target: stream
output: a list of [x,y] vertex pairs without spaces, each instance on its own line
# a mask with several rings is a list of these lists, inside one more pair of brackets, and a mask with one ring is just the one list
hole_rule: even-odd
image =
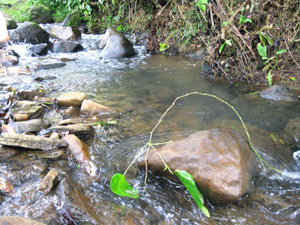
[[[62,169],[69,165],[71,169],[70,176],[84,188],[84,192],[91,200],[98,216],[107,218],[115,225],[116,217],[125,218],[121,224],[264,224],[300,224],[300,152],[298,147],[294,145],[290,161],[277,161],[275,157],[268,160],[281,169],[284,175],[262,169],[253,179],[253,191],[234,203],[222,206],[214,205],[207,200],[206,204],[212,218],[206,218],[184,187],[165,178],[149,173],[146,187],[144,183],[145,171],[140,171],[135,163],[126,175],[127,181],[140,191],[140,198],[136,199],[122,198],[112,193],[109,186],[112,175],[116,173],[123,173],[139,151],[149,141],[149,134],[167,108],[171,105],[176,97],[192,92],[199,92],[214,95],[233,105],[246,123],[273,134],[282,135],[286,125],[290,120],[299,117],[300,103],[274,101],[261,98],[256,92],[266,87],[253,86],[242,84],[231,84],[218,81],[213,82],[204,78],[201,73],[203,64],[200,60],[186,57],[161,55],[147,55],[144,46],[134,46],[138,53],[136,57],[124,59],[100,59],[100,50],[93,50],[93,43],[100,36],[84,34],[81,42],[85,49],[81,52],[68,54],[58,54],[48,53],[51,57],[70,58],[75,61],[68,61],[64,67],[46,70],[37,70],[28,75],[22,75],[12,78],[0,76],[0,82],[21,89],[35,89],[37,85],[42,85],[49,97],[56,97],[65,92],[78,91],[86,93],[87,98],[116,110],[118,114],[113,119],[118,121],[118,125],[96,130],[94,138],[88,141],[91,158],[98,168],[98,175],[94,179],[73,163],[57,163]],[[156,143],[182,139],[197,131],[214,128],[223,123],[232,123],[238,121],[236,114],[225,104],[207,96],[191,95],[178,101],[165,117],[154,133],[153,140]],[[51,206],[44,208],[43,204],[58,201],[52,196],[43,196],[36,192],[35,186],[40,179],[25,179],[15,186],[17,197],[3,196],[0,211],[0,215],[19,215],[45,222],[44,217],[50,217],[51,224],[64,224],[62,219],[51,214]],[[34,59],[26,50],[26,45],[15,45],[16,51],[21,55],[20,64],[26,66]],[[55,123],[61,118],[54,117],[50,112],[44,115],[44,121]],[[8,165],[0,161],[0,174],[8,171]],[[263,142],[270,143],[270,135],[260,137]],[[83,220],[78,224],[93,224],[92,222]],[[40,84],[34,79],[38,77],[44,79]]]

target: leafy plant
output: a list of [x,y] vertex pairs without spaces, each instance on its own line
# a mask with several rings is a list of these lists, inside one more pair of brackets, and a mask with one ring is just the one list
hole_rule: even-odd
[[208,4],[208,0],[197,0],[197,2],[196,3],[199,8],[204,12],[206,11],[206,8]]
[[240,15],[240,19],[239,24],[243,23],[243,24],[248,22],[251,23],[252,23],[252,20],[248,18],[246,18],[242,15]]
[[[163,114],[155,126],[150,133],[149,140],[147,144],[143,146],[132,162],[130,164],[125,171],[123,175],[119,173],[114,174],[111,180],[110,185],[112,192],[123,197],[127,197],[136,198],[139,196],[137,188],[135,189],[127,183],[125,176],[128,170],[139,157],[147,151],[147,156],[150,149],[153,149],[163,162],[165,167],[163,171],[168,170],[171,174],[176,175],[186,188],[196,202],[198,206],[207,217],[210,217],[209,211],[204,205],[204,200],[202,195],[198,189],[193,178],[190,173],[184,170],[178,170],[172,171],[158,151],[153,147],[156,145],[166,144],[164,143],[160,143],[152,144],[152,138],[153,134],[156,129],[162,121],[165,116],[175,104],[177,100],[195,94],[199,95],[212,97],[222,102],[228,106],[233,110],[240,120],[243,126],[249,142],[250,147],[258,158],[261,164],[265,169],[274,170],[282,175],[282,172],[271,166],[262,158],[252,146],[250,136],[244,123],[241,117],[233,106],[221,99],[214,95],[206,94],[207,93],[192,92],[178,97],[174,100],[172,104]],[[145,184],[147,179],[147,169],[146,171]]]
[[159,51],[163,52],[164,51],[168,49],[169,47],[169,45],[165,43],[159,43]]
[[233,41],[229,40],[226,39],[225,41],[221,46],[219,50],[219,53],[222,53],[223,50],[226,45],[231,46],[232,46],[232,42]]

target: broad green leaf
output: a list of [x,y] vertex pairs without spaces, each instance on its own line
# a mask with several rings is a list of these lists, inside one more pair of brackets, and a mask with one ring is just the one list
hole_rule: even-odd
[[266,53],[267,48],[265,45],[264,47],[259,43],[258,42],[257,48],[258,52],[263,59],[266,58],[267,58],[267,51]]
[[204,214],[208,217],[210,217],[210,216],[208,209],[204,206],[203,202],[204,203],[203,197],[202,195],[196,186],[196,184],[193,178],[189,173],[184,170],[176,170],[174,173],[184,185],[187,189],[197,204]]
[[137,198],[139,197],[139,193],[137,189],[135,189],[129,184],[127,182],[124,176],[125,175],[119,174],[121,173],[115,173],[111,179],[110,186],[112,192],[123,197]]
[[288,50],[285,49],[281,49],[277,51],[276,54],[282,54],[286,52]]
[[266,42],[264,41],[267,41],[271,46],[273,44],[273,40],[267,36],[266,36],[264,32],[258,32],[259,37],[264,47],[265,45],[266,47]]
[[208,0],[197,0],[197,5],[201,10],[205,12],[206,10],[206,5],[208,4]]
[[232,46],[232,44],[231,40],[225,40],[225,43],[230,46]]
[[288,77],[293,81],[295,81],[295,77]]
[[248,22],[252,23],[252,20],[248,18],[246,18],[242,15],[241,14],[239,24],[243,23],[247,23]]

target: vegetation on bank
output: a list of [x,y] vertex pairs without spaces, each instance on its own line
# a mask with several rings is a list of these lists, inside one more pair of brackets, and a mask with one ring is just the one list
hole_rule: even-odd
[[[52,0],[1,0],[1,10],[5,11],[20,22],[25,21],[28,17],[29,8],[33,5],[39,4],[48,5],[53,11],[54,20],[61,22],[72,10],[80,10],[82,17],[82,21],[87,25],[89,33],[103,33],[108,26],[113,26],[120,32],[144,32],[149,35],[147,44],[150,53],[162,52],[167,54],[192,53],[206,50],[205,60],[210,69],[210,77],[215,78],[221,77],[230,81],[239,80],[250,83],[256,83],[269,85],[278,84],[287,85],[298,89],[300,65],[299,58],[300,22],[300,2],[293,0],[282,1],[278,0],[271,1],[255,0],[240,1],[236,0],[141,0],[137,1],[131,0]],[[10,4],[10,7],[2,4]]]

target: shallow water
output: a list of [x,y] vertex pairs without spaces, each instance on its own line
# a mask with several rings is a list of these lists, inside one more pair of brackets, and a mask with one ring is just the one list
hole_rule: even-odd
[[[104,60],[99,58],[100,52],[96,50],[92,50],[71,54],[49,54],[55,57],[71,57],[77,60],[68,62],[64,67],[48,70],[40,70],[32,73],[30,77],[20,77],[21,82],[14,81],[10,83],[18,88],[34,88],[35,83],[33,79],[37,77],[45,78],[42,84],[51,97],[56,97],[65,92],[72,91],[84,91],[90,99],[114,109],[119,112],[117,116],[119,126],[97,130],[93,140],[89,141],[91,158],[98,167],[98,175],[95,179],[89,178],[80,170],[73,169],[72,178],[78,181],[85,189],[87,195],[92,199],[95,209],[100,209],[107,215],[121,209],[121,215],[131,211],[135,224],[295,224],[300,223],[300,174],[300,151],[295,151],[293,157],[294,162],[283,165],[285,176],[281,176],[270,172],[262,171],[255,178],[253,182],[253,192],[233,204],[222,206],[216,206],[207,201],[207,206],[211,214],[211,219],[206,218],[189,195],[183,186],[172,182],[165,178],[150,174],[147,185],[143,184],[145,175],[143,171],[139,171],[135,165],[128,171],[128,181],[140,191],[140,199],[121,198],[113,194],[109,188],[110,177],[117,172],[123,173],[143,145],[149,141],[149,134],[163,113],[172,103],[176,97],[192,92],[199,92],[215,95],[233,105],[247,124],[253,125],[264,130],[280,134],[289,120],[299,116],[299,103],[284,103],[262,99],[257,95],[248,95],[260,89],[246,85],[237,85],[207,81],[201,74],[201,61],[178,56],[174,57],[159,55],[152,56],[146,55],[144,47],[136,47],[139,56],[129,59],[120,59]],[[178,140],[186,137],[196,131],[214,127],[217,122],[224,120],[239,120],[233,111],[225,104],[207,96],[193,95],[179,100],[165,117],[162,123],[154,133],[153,142],[162,142],[170,140]],[[3,203],[0,211],[4,215],[21,214],[22,207],[12,205],[32,204],[23,199],[16,199]],[[37,201],[30,207],[25,209],[30,211],[22,214],[34,218],[39,218]],[[88,39],[92,42],[98,36],[85,36],[84,40]],[[24,50],[24,60],[20,63],[24,65],[29,61]],[[109,201],[108,205],[103,205],[103,201]],[[46,79],[55,75],[56,79]],[[270,137],[266,137],[266,143]]]

